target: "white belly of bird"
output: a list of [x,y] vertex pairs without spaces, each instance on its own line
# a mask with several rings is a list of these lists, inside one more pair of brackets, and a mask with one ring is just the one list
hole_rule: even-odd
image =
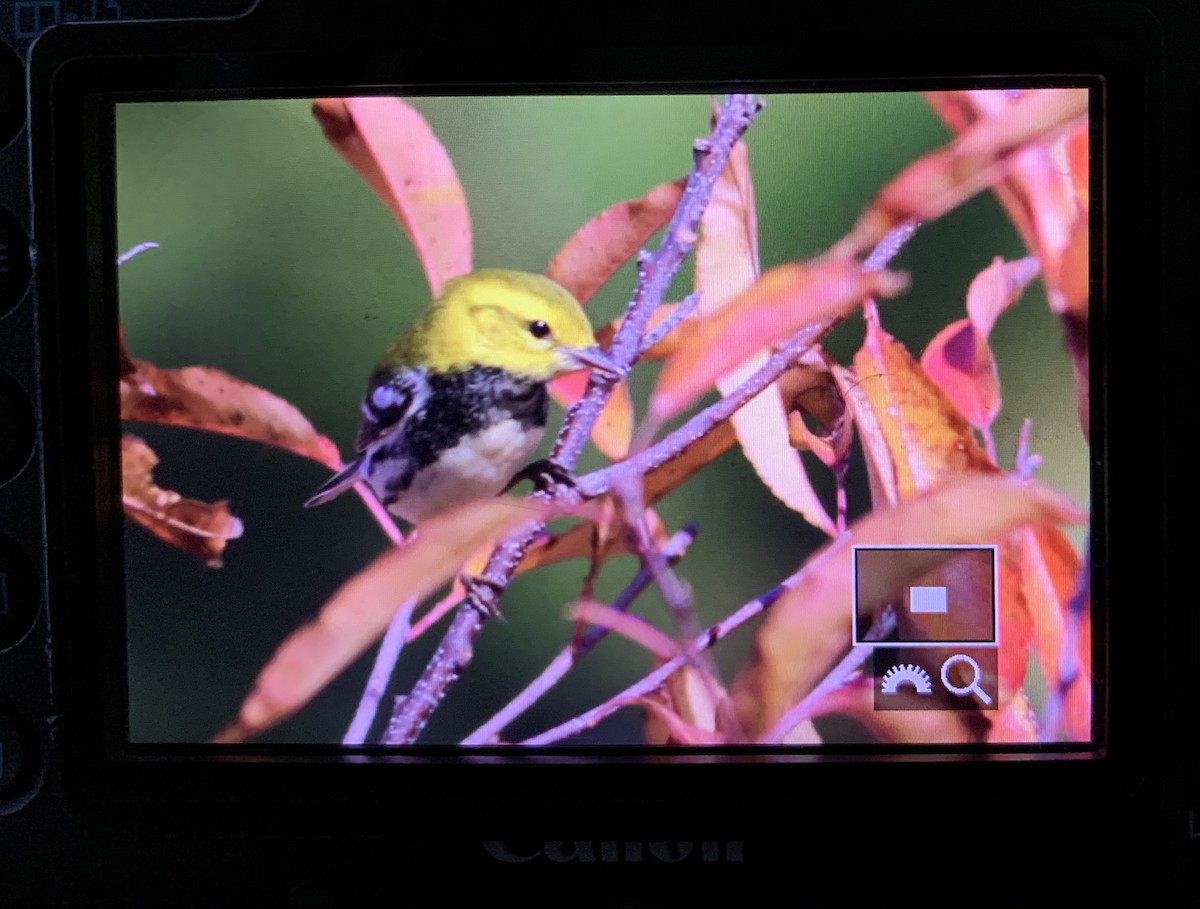
[[432,515],[466,502],[497,495],[521,468],[527,464],[540,443],[544,429],[524,427],[516,420],[504,420],[474,435],[465,437],[454,447],[443,452],[439,459],[418,473],[410,486],[388,510],[414,524]]

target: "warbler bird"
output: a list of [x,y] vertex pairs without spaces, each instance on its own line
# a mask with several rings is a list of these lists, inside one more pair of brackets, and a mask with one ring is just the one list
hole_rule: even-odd
[[568,291],[544,276],[510,270],[484,269],[450,280],[426,312],[392,342],[371,374],[361,406],[362,422],[356,439],[357,458],[323,485],[305,504],[309,508],[326,502],[363,480],[389,512],[413,524],[464,502],[496,495],[506,489],[540,444],[547,422],[549,399],[546,382],[559,375],[589,367],[616,376],[620,371],[598,346],[582,307]]

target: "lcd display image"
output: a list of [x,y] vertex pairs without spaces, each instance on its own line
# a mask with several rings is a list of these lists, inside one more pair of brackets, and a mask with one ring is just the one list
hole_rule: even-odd
[[[228,743],[639,749],[824,751],[865,746],[973,746],[1037,755],[1095,742],[1090,547],[1095,459],[1088,336],[1095,313],[1095,87],[1066,83],[933,88],[929,91],[371,97],[121,102],[115,105],[116,232],[129,738],[132,743]],[[313,494],[359,456],[379,473],[316,505]],[[456,314],[392,346],[439,295]],[[441,464],[437,497],[403,471]],[[578,332],[568,294],[581,304],[599,345]]]

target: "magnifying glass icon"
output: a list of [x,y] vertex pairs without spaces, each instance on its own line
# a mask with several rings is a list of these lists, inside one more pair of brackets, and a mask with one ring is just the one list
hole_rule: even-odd
[[[941,680],[946,689],[955,695],[966,696],[972,693],[976,694],[986,706],[992,706],[993,700],[979,685],[982,674],[981,668],[975,659],[965,654],[954,654],[945,661],[941,669]],[[960,662],[968,664],[971,668],[972,674],[970,682],[963,688],[952,684],[949,678],[949,671],[952,666]]]

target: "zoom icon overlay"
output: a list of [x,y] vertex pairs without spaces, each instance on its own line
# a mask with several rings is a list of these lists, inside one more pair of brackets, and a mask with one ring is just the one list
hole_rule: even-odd
[[997,702],[997,658],[999,619],[998,548],[990,545],[854,546],[853,571],[853,645],[873,648],[869,664],[872,671],[875,710],[994,710]]

